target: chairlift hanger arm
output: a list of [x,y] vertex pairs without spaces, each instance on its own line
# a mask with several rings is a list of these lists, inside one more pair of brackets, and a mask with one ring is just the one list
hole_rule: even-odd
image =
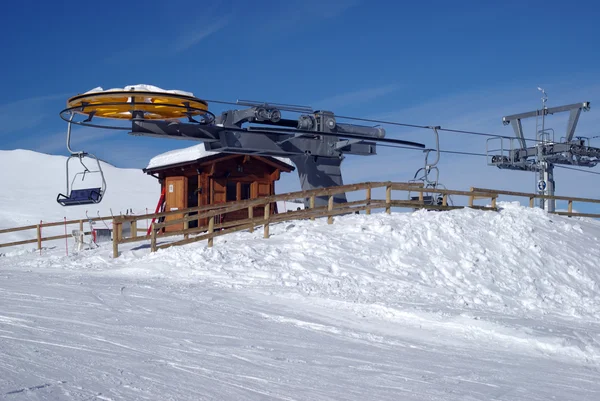
[[591,106],[589,101],[567,105],[559,106],[506,116],[502,118],[503,124],[506,125],[511,124],[516,136],[519,140],[522,148],[526,147],[521,120],[527,118],[545,115],[550,115],[562,112],[569,112],[570,114],[566,132],[566,142],[572,141],[581,111],[589,111]]
[[541,110],[536,110],[528,112],[511,115],[503,117],[503,122],[505,126],[511,121],[517,119],[522,119],[544,115],[551,115],[560,112],[570,111],[574,109],[589,111],[590,107],[590,102],[584,102],[567,105],[559,106],[548,108]]

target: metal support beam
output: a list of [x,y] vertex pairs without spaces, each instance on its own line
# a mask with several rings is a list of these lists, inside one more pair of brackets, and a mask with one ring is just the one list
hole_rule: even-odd
[[519,141],[522,148],[526,148],[526,143],[523,132],[521,121],[520,119],[515,119],[510,121],[511,125],[512,126],[516,136]]
[[[302,190],[308,190],[333,186],[343,185],[343,181],[341,171],[341,164],[344,158],[333,158],[309,156],[298,156],[290,158],[297,168]],[[315,197],[315,206],[328,206],[328,196]],[[343,203],[347,201],[345,193],[333,195],[333,203]],[[305,206],[308,207],[309,199],[305,199]]]
[[581,114],[582,108],[578,108],[576,109],[572,109],[570,112],[569,120],[568,121],[566,137],[566,141],[569,142],[573,139],[574,134],[579,118]]

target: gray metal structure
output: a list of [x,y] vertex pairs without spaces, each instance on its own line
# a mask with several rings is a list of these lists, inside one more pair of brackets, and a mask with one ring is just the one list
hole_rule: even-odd
[[[211,122],[205,124],[192,122],[147,120],[143,118],[143,112],[133,112],[130,135],[203,141],[206,150],[240,154],[275,156],[290,158],[297,168],[302,190],[343,185],[341,166],[345,154],[367,156],[376,155],[376,143],[381,142],[420,148],[425,148],[423,144],[395,139],[385,138],[385,130],[380,127],[371,127],[337,122],[334,114],[329,111],[314,111],[308,107],[264,103],[240,100],[238,104],[249,107],[239,110],[227,110]],[[302,113],[297,119],[287,119],[282,117],[282,111]],[[345,194],[334,195],[334,203],[346,202]],[[315,200],[316,206],[327,205],[327,197],[322,197]]]
[[[543,195],[554,195],[555,191],[554,170],[554,165],[573,165],[587,167],[594,167],[600,160],[600,148],[590,146],[589,138],[579,137],[574,136],[578,121],[582,111],[589,111],[591,102],[584,102],[549,108],[546,105],[547,97],[543,89],[539,88],[544,94],[542,101],[542,109],[506,116],[502,120],[504,125],[511,125],[515,134],[515,138],[498,137],[488,139],[486,149],[488,164],[503,169],[536,172],[537,184],[536,192]],[[545,126],[545,116],[569,111],[569,118],[566,130],[565,136],[556,141],[554,135],[554,130]],[[522,119],[536,117],[536,140],[534,146],[527,146],[527,140],[523,132]],[[555,211],[555,200],[540,199],[539,207],[551,212]]]

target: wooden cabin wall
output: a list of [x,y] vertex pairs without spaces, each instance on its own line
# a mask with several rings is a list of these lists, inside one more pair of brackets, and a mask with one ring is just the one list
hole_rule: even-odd
[[[232,158],[201,161],[198,163],[167,169],[160,171],[159,176],[164,186],[167,186],[167,207],[178,207],[183,208],[180,200],[176,205],[174,199],[168,199],[168,185],[172,184],[174,179],[189,181],[189,184],[182,184],[178,198],[185,199],[186,208],[196,202],[189,201],[188,195],[197,199],[197,206],[223,203],[227,201],[227,183],[236,183],[230,187],[230,201],[244,199],[243,193],[244,185],[249,185],[249,198],[253,199],[274,194],[275,181],[280,178],[280,169],[266,163],[259,159],[248,156],[240,155]],[[247,209],[229,213],[223,217],[225,221],[239,220],[248,218],[248,211]],[[253,213],[258,219],[264,215],[264,207],[255,207]],[[178,224],[168,227],[168,231],[184,228]],[[208,219],[204,218],[197,223],[201,226],[208,225]],[[274,202],[270,208],[270,213],[276,213],[276,205]],[[178,215],[168,220],[182,217]],[[196,226],[194,221],[190,226]]]

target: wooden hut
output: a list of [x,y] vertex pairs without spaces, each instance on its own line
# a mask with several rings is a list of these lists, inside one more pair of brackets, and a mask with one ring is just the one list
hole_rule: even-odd
[[[294,168],[289,159],[264,156],[230,154],[204,150],[204,145],[200,144],[189,148],[164,153],[153,158],[143,171],[159,180],[164,196],[164,211],[170,211],[205,205],[210,205],[239,200],[252,199],[275,194],[275,181],[279,180],[281,172],[292,172]],[[219,221],[234,221],[248,218],[248,210],[241,210],[219,217]],[[183,224],[174,224],[166,227],[165,231],[175,231],[183,229]],[[254,216],[261,216],[265,209],[257,206],[254,210]],[[167,220],[181,219],[181,215],[167,216]],[[200,226],[204,226],[208,223],[206,218],[199,221]],[[194,221],[188,226],[193,227],[197,226],[198,222]],[[271,210],[276,211],[275,203]]]

